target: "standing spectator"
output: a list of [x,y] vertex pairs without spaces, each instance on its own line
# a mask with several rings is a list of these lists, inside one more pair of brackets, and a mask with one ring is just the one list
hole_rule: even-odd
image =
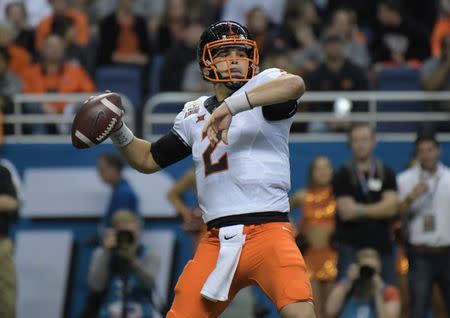
[[11,171],[2,162],[0,165],[0,317],[9,318],[15,318],[16,304],[16,273],[13,255],[13,244],[9,236],[9,231],[11,225],[17,217],[17,212],[19,205],[18,194],[18,190],[14,182]]
[[398,318],[400,313],[400,298],[398,289],[395,286],[385,283],[380,275],[382,266],[380,258],[378,254],[374,249],[366,248],[358,252],[355,262],[348,268],[347,275],[338,282],[332,291],[327,301],[327,317],[334,318],[373,317],[382,318]]
[[334,33],[342,35],[344,40],[344,49],[346,58],[354,64],[364,69],[369,69],[370,59],[364,36],[359,32],[357,24],[355,11],[348,9],[338,9],[333,14],[330,28]]
[[395,284],[396,280],[393,240],[390,229],[391,220],[397,211],[397,188],[395,175],[391,169],[373,155],[375,145],[375,130],[367,124],[361,123],[353,126],[350,130],[348,136],[348,141],[354,157],[342,166],[336,174],[333,180],[333,187],[337,204],[337,216],[336,237],[338,244],[338,277],[342,278],[349,266],[355,259],[355,255],[359,249],[369,247],[375,249],[380,255],[382,263],[382,275],[384,280],[391,284]]
[[[368,89],[368,79],[366,74],[362,69],[351,62],[345,57],[344,44],[344,40],[342,36],[334,33],[328,33],[324,36],[323,43],[324,53],[325,57],[323,63],[319,65],[317,69],[306,77],[306,81],[311,91],[355,91]],[[312,130],[339,130],[346,129],[345,123],[331,123],[327,126],[322,123],[311,123],[309,129]],[[333,111],[333,103],[320,103],[311,108],[315,111]],[[362,110],[364,104],[356,104],[357,110]]]
[[89,39],[89,26],[88,19],[85,13],[69,7],[68,0],[48,0],[51,5],[53,10],[53,14],[45,18],[41,21],[37,27],[36,32],[36,41],[35,46],[38,52],[43,48],[44,42],[47,37],[51,32],[52,22],[55,16],[63,15],[71,17],[74,20],[76,32],[76,43],[83,47],[87,46]]
[[126,210],[118,210],[112,216],[111,225],[104,233],[102,245],[95,250],[90,263],[88,278],[88,283],[90,294],[88,305],[84,312],[84,317],[114,318],[125,317],[134,317],[149,318],[153,317],[152,294],[160,267],[160,255],[141,242],[141,225],[139,220],[133,212]]
[[331,185],[333,170],[329,158],[322,156],[318,156],[311,163],[308,173],[308,182],[306,190],[297,191],[290,200],[290,207],[291,211],[300,205],[302,214],[298,227],[298,239],[309,273],[314,297],[316,317],[324,317],[325,311],[325,304],[332,287],[337,274],[336,264],[337,262],[337,256],[335,251],[331,246],[331,240],[335,227],[335,221],[336,203]]
[[51,14],[51,8],[48,0],[0,0],[0,24],[6,20],[5,15],[6,14],[5,9],[10,3],[22,3],[26,6],[26,11],[28,14],[30,26],[34,27],[44,18]]
[[441,51],[440,56],[431,57],[427,60],[426,60],[421,69],[421,80],[423,88],[428,91],[445,91],[450,90],[450,34],[442,38],[442,42],[440,43]]
[[138,199],[135,191],[123,175],[123,170],[124,164],[122,159],[117,155],[109,153],[104,153],[99,156],[97,162],[97,168],[99,175],[104,183],[108,185],[112,188],[112,192],[105,215],[103,217],[101,224],[102,230],[111,226],[111,219],[114,212],[121,209],[129,210],[136,214],[139,214],[138,209]]
[[450,226],[450,217],[448,210],[450,203],[450,197],[447,192],[450,187],[450,169],[442,164],[439,160],[441,147],[433,135],[419,135],[415,142],[419,164],[405,171],[398,176],[399,195],[401,200],[400,211],[406,214],[406,221],[408,248],[409,270],[409,283],[411,295],[410,308],[410,318],[425,318],[429,309],[432,292],[432,285],[435,281],[440,287],[447,310],[448,315],[450,311],[450,235],[448,230]]
[[371,48],[373,62],[392,62],[396,64],[402,64],[410,60],[422,61],[430,55],[430,43],[425,28],[417,21],[413,21],[408,17],[403,15],[402,8],[399,0],[383,0],[379,2],[377,12],[378,23],[373,33],[374,37]]
[[[13,99],[16,94],[22,93],[22,84],[20,80],[17,76],[12,73],[8,71],[7,67],[9,58],[9,56],[5,49],[0,49],[0,114],[9,114],[13,112]],[[0,127],[4,134],[12,134],[13,130],[12,124],[8,124],[4,127]]]
[[30,67],[32,60],[31,55],[23,48],[15,44],[12,40],[12,36],[10,31],[6,25],[0,25],[0,48],[6,49],[10,57],[8,65],[9,70],[17,75],[22,76],[26,70]]
[[[304,24],[299,27],[296,32],[297,41],[299,42],[300,46],[299,48],[292,51],[292,58],[295,65],[297,69],[297,73],[301,75],[306,76],[312,72],[315,71],[318,66],[323,60],[323,53],[322,46],[320,42],[315,35],[312,28],[309,24]],[[281,49],[279,50],[286,51],[285,49]]]
[[198,40],[203,31],[203,26],[196,22],[192,22],[183,32],[184,35],[180,41],[176,41],[173,45],[167,52],[162,66],[160,78],[160,87],[161,91],[179,91],[181,88],[183,77],[179,75],[184,73],[190,62],[195,61],[197,56],[197,46]]
[[[66,44],[63,38],[57,35],[49,35],[45,41],[42,53],[42,58],[41,62],[34,65],[23,74],[24,90],[27,93],[76,93],[91,92],[95,91],[95,87],[87,72],[79,66],[64,62]],[[65,102],[60,103],[44,103],[41,105],[31,105],[27,106],[29,112],[40,112],[52,114],[60,113],[67,111]]]
[[268,17],[263,8],[258,6],[249,10],[246,17],[246,26],[249,31],[253,36],[257,44],[259,49],[260,59],[263,60],[266,52],[269,50],[272,45],[274,35],[272,29],[271,23],[268,19]]
[[133,0],[120,0],[115,11],[103,19],[100,24],[100,31],[99,38],[100,42],[98,48],[97,65],[120,64],[124,64],[141,66],[146,68],[150,61],[151,52],[145,19],[142,17],[133,13]]
[[35,44],[34,32],[28,23],[28,17],[27,12],[25,6],[23,2],[12,2],[6,6],[5,12],[6,12],[7,23],[11,31],[12,38],[14,43],[19,46],[25,48],[31,55],[35,55],[35,51],[34,42]]
[[431,43],[432,52],[433,56],[440,56],[441,54],[442,43],[444,38],[450,35],[450,0],[439,0],[441,14],[435,24],[432,32]]

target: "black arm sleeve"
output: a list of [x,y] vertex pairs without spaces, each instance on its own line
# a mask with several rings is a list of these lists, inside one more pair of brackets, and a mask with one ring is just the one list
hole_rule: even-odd
[[151,151],[153,158],[158,165],[162,168],[164,168],[185,158],[191,154],[192,150],[190,146],[186,144],[180,136],[176,133],[177,132],[173,130],[169,132],[169,133],[162,137],[151,145]]
[[286,119],[291,117],[296,113],[297,109],[297,101],[295,100],[291,100],[286,102],[278,104],[271,105],[265,106],[262,107],[262,110],[264,118],[269,121],[274,121]]
[[0,166],[0,194],[3,194],[11,196],[17,199],[17,195],[16,190],[13,183],[11,175],[9,171],[6,167],[2,166]]

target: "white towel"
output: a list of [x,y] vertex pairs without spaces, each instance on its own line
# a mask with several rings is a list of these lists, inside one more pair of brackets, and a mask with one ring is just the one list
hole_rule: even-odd
[[240,257],[243,246],[245,242],[245,236],[243,233],[243,225],[234,225],[220,228],[219,233],[220,247],[218,259],[215,268],[209,276],[200,293],[205,298],[211,301],[227,301],[230,288]]

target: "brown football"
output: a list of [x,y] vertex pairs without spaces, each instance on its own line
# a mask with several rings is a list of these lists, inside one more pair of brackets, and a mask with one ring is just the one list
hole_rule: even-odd
[[78,149],[92,147],[101,143],[109,136],[114,127],[120,120],[124,113],[121,98],[117,93],[109,92],[89,98],[84,103],[77,113],[73,121],[72,128],[72,145]]

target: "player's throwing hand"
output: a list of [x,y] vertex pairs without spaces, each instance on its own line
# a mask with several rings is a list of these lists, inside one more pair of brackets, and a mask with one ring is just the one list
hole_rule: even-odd
[[207,134],[209,140],[212,146],[219,142],[220,138],[225,144],[228,144],[228,131],[231,124],[232,119],[232,115],[229,109],[225,103],[222,103],[211,115],[209,119],[205,125],[203,129],[203,134]]

